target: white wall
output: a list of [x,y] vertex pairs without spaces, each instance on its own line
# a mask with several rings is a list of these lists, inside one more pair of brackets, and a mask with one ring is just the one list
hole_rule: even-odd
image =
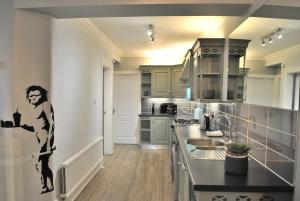
[[[0,120],[4,119],[11,114],[11,105],[12,89],[11,80],[12,58],[12,48],[13,18],[13,1],[9,0],[1,0],[0,3],[0,67]],[[12,142],[12,134],[11,130],[0,129],[0,191],[1,199],[6,200],[10,199],[9,188],[7,187],[13,185],[13,171],[10,164],[13,162],[13,157],[11,153],[13,143]]]
[[55,130],[57,150],[55,161],[56,169],[58,169],[60,164],[74,154],[79,151],[85,146],[96,140],[99,136],[103,136],[102,114],[103,112],[102,102],[103,84],[103,65],[112,68],[112,62],[106,62],[114,59],[113,55],[103,48],[98,38],[90,31],[78,20],[53,20],[52,59],[53,66],[52,71],[52,82],[53,104],[55,108],[56,122],[56,132]]
[[113,69],[116,71],[138,71],[140,65],[144,65],[148,63],[148,58],[144,57],[122,57],[120,63],[116,64],[115,68]]
[[[57,199],[60,193],[59,178],[59,170],[61,163],[101,136],[103,136],[102,129],[102,93],[103,65],[109,68],[113,68],[112,59],[120,60],[120,54],[107,39],[101,37],[87,21],[82,19],[72,20],[57,20],[45,15],[23,11],[13,12],[13,5],[1,1],[0,14],[1,35],[0,36],[0,61],[6,63],[5,68],[0,68],[1,83],[0,87],[1,97],[0,119],[11,120],[12,113],[18,108],[22,115],[22,123],[32,122],[32,109],[26,100],[24,92],[27,87],[33,84],[40,85],[49,91],[49,100],[53,106],[55,114],[55,144],[57,149],[54,153],[50,162],[54,175],[56,192],[40,195],[41,189],[40,177],[35,170],[35,161],[32,157],[33,153],[39,152],[39,148],[35,134],[21,129],[0,129],[0,136],[0,179],[0,200],[13,201],[48,201]],[[9,68],[10,58],[12,58],[13,67]],[[12,131],[11,135],[7,135],[8,131]],[[4,26],[6,33],[1,31]],[[13,48],[13,55],[9,54]],[[10,99],[12,93],[12,102]]]
[[246,68],[250,68],[248,74],[260,74],[275,75],[276,73],[276,71],[272,69],[268,68],[266,68],[265,60],[258,60],[250,59],[246,59],[245,64]]
[[295,46],[281,51],[273,54],[266,57],[266,65],[270,65],[278,63],[282,63],[284,64],[284,68],[282,68],[281,73],[281,87],[280,92],[281,90],[280,99],[280,107],[291,109],[292,107],[292,101],[293,77],[293,73],[299,73],[300,71],[300,44]]

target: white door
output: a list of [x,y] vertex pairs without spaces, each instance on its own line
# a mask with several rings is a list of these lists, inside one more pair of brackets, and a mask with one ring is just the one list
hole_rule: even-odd
[[139,77],[139,73],[124,74],[124,73],[120,74],[116,73],[114,76],[114,112],[113,131],[114,135],[115,143],[126,144],[137,144],[138,122],[138,116],[140,101],[139,102],[140,97],[139,88],[140,88]]

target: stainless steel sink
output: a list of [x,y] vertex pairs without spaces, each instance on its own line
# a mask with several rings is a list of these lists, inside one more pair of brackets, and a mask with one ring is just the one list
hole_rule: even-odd
[[202,146],[200,147],[196,147],[196,149],[200,150],[215,151],[220,151],[225,150],[227,149],[223,146]]
[[210,139],[188,139],[187,138],[186,143],[192,145],[196,147],[209,147],[224,146],[224,143],[218,140]]
[[[222,141],[211,139],[186,139],[186,144],[188,148],[189,152],[190,155],[192,159],[213,160],[225,160],[226,147]],[[193,149],[190,148],[193,147]]]

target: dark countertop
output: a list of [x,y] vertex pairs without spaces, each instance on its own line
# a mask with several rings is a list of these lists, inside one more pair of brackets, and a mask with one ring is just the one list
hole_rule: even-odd
[[247,175],[241,176],[232,175],[225,173],[224,168],[224,160],[207,160],[191,159],[187,149],[186,148],[184,140],[188,138],[209,138],[205,135],[204,131],[200,131],[199,125],[175,125],[175,129],[179,144],[185,158],[188,168],[190,175],[191,180],[194,186],[194,191],[212,191],[235,192],[294,192],[294,187],[289,185],[267,169],[253,159],[249,159],[249,169]]
[[155,114],[149,113],[141,113],[137,116],[144,117],[149,117],[153,116],[160,117],[175,117],[175,115],[173,114],[169,114],[163,113],[165,114],[157,113],[153,113]]

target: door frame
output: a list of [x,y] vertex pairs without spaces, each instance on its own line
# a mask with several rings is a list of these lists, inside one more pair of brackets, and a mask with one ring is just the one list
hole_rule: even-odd
[[[137,85],[138,91],[138,108],[137,113],[140,114],[141,112],[141,92],[140,88],[141,82],[141,75],[139,71],[114,71],[113,76],[115,77],[117,75],[137,75],[138,83],[138,87]],[[138,132],[136,138],[136,143],[138,144],[140,141],[140,136]],[[112,102],[113,106],[113,110],[114,112],[115,111],[115,100],[114,97]],[[113,111],[113,116],[112,122],[114,123],[114,113]],[[138,128],[140,127],[138,119],[137,119],[138,124]],[[114,137],[113,140],[115,143],[115,136],[112,137]],[[113,89],[113,95],[115,92],[113,87]],[[114,132],[113,130],[113,134],[114,136]],[[138,116],[136,117],[138,118]]]
[[104,154],[113,154],[114,152],[113,130],[112,132],[113,127],[112,125],[113,115],[113,69],[104,65],[103,66],[103,94],[103,98],[102,102],[103,106],[102,115],[102,129],[104,140],[104,144],[103,148]]

